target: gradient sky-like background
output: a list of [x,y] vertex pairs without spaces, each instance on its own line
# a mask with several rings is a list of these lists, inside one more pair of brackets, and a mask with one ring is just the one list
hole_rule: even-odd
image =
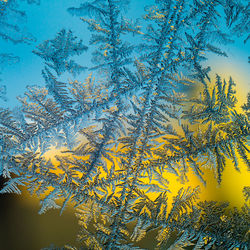
[[[31,52],[37,46],[45,40],[49,40],[54,38],[57,32],[64,28],[72,30],[76,36],[82,39],[84,44],[88,46],[90,34],[85,25],[78,17],[72,17],[67,11],[67,7],[78,7],[83,0],[41,0],[41,5],[29,5],[24,1],[20,1],[19,9],[25,11],[27,16],[27,22],[19,25],[26,28],[37,40],[29,45],[24,43],[14,44],[10,41],[6,41],[0,38],[0,53],[11,53],[15,56],[20,56],[20,62],[15,64],[4,66],[2,72],[0,85],[7,85],[7,103],[0,99],[0,107],[11,108],[19,104],[15,96],[22,96],[27,85],[37,85],[44,86],[44,81],[42,77],[41,72],[44,66],[42,59]],[[49,226],[51,230],[48,234],[52,237],[46,239],[48,243],[58,235],[60,236],[53,243],[61,245],[67,243],[66,234],[60,233],[58,227],[54,229],[54,236],[52,225],[61,221],[68,224],[72,234],[70,237],[75,234],[74,227],[76,220],[71,223],[66,221],[72,218],[71,211],[66,211],[66,217],[59,217],[58,210],[51,216],[46,225],[42,225],[43,219],[36,214],[38,210],[38,201],[33,198],[34,202],[26,202],[21,198],[15,198],[7,199],[6,196],[0,198],[1,204],[4,202],[11,205],[16,204],[14,208],[9,209],[8,205],[1,208],[1,213],[8,213],[3,221],[7,224],[7,219],[13,218],[11,214],[21,213],[21,215],[14,217],[15,222],[26,216],[32,220],[28,222],[22,219],[23,223],[28,223],[21,230],[30,227],[30,222],[33,226],[33,233],[39,235],[34,237],[34,245],[27,249],[35,249],[39,246],[46,247],[45,242],[42,238]],[[237,85],[238,108],[246,101],[247,92],[250,92],[250,65],[248,62],[248,56],[250,56],[250,41],[246,44],[243,43],[243,38],[238,38],[234,44],[230,44],[225,50],[229,57],[227,58],[209,54],[207,64],[211,66],[212,70],[211,76],[215,76],[215,72],[227,80],[231,75]],[[243,201],[241,194],[242,187],[249,184],[250,176],[246,169],[246,166],[242,165],[242,172],[238,173],[230,166],[224,171],[222,186],[218,188],[216,182],[208,172],[207,176],[210,180],[206,189],[203,189],[203,196],[208,199],[213,199],[230,200],[234,206],[240,206]],[[128,12],[128,17],[140,17],[144,12],[144,6],[155,2],[151,0],[132,0]],[[87,52],[78,57],[76,61],[84,66],[90,66],[91,54]],[[0,234],[0,250],[11,249],[7,248],[7,240],[8,236],[4,237]],[[6,229],[5,224],[1,222],[0,231],[5,231],[6,236],[10,230],[13,234],[16,228],[10,227]],[[24,244],[28,238],[24,231],[24,235],[18,240],[19,244]],[[85,72],[75,78],[79,80],[83,81],[89,72]],[[75,80],[72,76],[65,74],[59,80]],[[200,184],[194,176],[191,180],[194,184]],[[60,226],[63,231],[63,224]],[[38,239],[41,239],[38,244]],[[53,224],[53,217],[55,220]]]

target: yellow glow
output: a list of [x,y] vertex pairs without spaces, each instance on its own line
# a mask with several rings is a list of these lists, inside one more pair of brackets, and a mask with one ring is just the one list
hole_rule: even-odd
[[232,163],[228,160],[225,162],[227,163],[222,175],[222,182],[219,186],[216,180],[212,171],[210,170],[204,170],[205,174],[204,178],[207,183],[206,188],[201,184],[196,176],[189,174],[190,185],[194,186],[201,185],[201,192],[200,196],[201,200],[229,201],[231,206],[241,207],[244,203],[244,198],[242,192],[244,186],[249,186],[250,174],[247,170],[247,168],[243,162],[239,160],[240,164],[240,168],[241,172],[236,171]]
[[[244,199],[242,193],[243,187],[249,185],[250,175],[244,163],[239,159],[239,165],[241,172],[236,171],[232,163],[228,160],[227,160],[225,169],[222,175],[222,182],[220,186],[219,186],[212,170],[210,169],[202,169],[204,173],[204,178],[207,184],[206,187],[201,183],[197,176],[190,170],[187,175],[189,181],[184,184],[181,184],[177,177],[173,174],[168,172],[164,172],[163,176],[169,183],[168,187],[171,192],[168,196],[169,198],[168,200],[169,204],[168,209],[171,209],[172,198],[177,195],[179,189],[183,187],[186,188],[190,186],[194,188],[198,186],[201,188],[200,199],[199,201],[207,200],[224,201],[229,201],[231,206],[241,207],[244,203]],[[59,150],[54,149],[45,154],[46,158],[51,159],[52,163],[56,166],[60,163],[55,158],[56,155],[62,155]],[[149,196],[152,200],[156,198],[158,194],[156,193],[150,193]],[[28,194],[26,191],[24,194],[27,200],[32,202],[32,199],[28,198]],[[52,171],[58,174],[62,172],[58,168],[58,171]],[[45,195],[49,193],[53,188],[49,188]],[[63,202],[59,199],[59,203]],[[109,167],[112,165],[108,163]],[[37,198],[34,199],[37,200]]]
[[[178,191],[181,187],[185,187],[190,186],[194,187],[199,186],[201,187],[200,200],[207,200],[226,201],[230,202],[231,206],[241,207],[244,203],[244,198],[242,194],[242,190],[244,186],[250,186],[250,174],[246,166],[240,159],[238,156],[239,162],[239,167],[241,172],[237,172],[234,167],[231,161],[227,160],[225,169],[222,174],[222,182],[220,186],[219,186],[212,170],[208,169],[202,169],[204,173],[204,178],[207,184],[205,188],[203,185],[191,170],[187,174],[189,181],[183,185],[179,182],[174,174],[164,173],[164,177],[169,181],[169,189],[171,192],[169,195],[169,201],[171,204],[173,196],[177,195]],[[211,74],[212,76],[211,82],[215,82],[215,75],[216,73],[220,75],[222,79],[229,80],[229,76],[232,76],[232,78],[236,84],[237,97],[238,101],[237,106],[237,111],[241,113],[241,105],[246,102],[247,91],[249,93],[249,80],[246,76],[246,71],[245,66],[240,68],[232,63],[227,61],[229,59],[219,59],[214,63],[214,67],[217,71]],[[56,162],[55,155],[60,155],[60,151],[54,149],[45,154],[46,158],[50,158],[55,165],[59,163]],[[155,198],[157,194],[155,193],[150,194],[150,198]],[[174,126],[176,130],[179,126]],[[59,173],[59,171],[55,173]]]
[[218,56],[212,56],[212,57],[208,59],[211,63],[209,63],[213,66],[211,67],[213,72],[211,74],[212,78],[212,82],[215,78],[215,74],[219,74],[220,75],[222,79],[229,80],[230,75],[236,84],[236,88],[238,103],[237,107],[240,108],[241,105],[246,102],[247,96],[247,94],[250,90],[250,81],[249,74],[250,66],[247,62],[247,59],[246,52],[238,51],[235,50],[231,56],[227,58]]

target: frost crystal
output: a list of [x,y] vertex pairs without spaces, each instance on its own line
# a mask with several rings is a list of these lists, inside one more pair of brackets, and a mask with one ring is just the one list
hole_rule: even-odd
[[[249,24],[249,4],[236,1],[198,0],[156,0],[155,5],[146,7],[143,22],[145,29],[124,16],[128,0],[95,0],[68,9],[69,13],[80,17],[91,31],[90,45],[96,49],[92,52],[94,66],[90,70],[98,70],[95,80],[93,72],[83,81],[64,82],[57,79],[66,70],[76,76],[85,68],[69,58],[80,54],[88,48],[69,31],[61,30],[53,40],[48,40],[37,46],[34,53],[44,59],[46,65],[42,72],[46,87],[29,86],[23,97],[19,97],[21,106],[13,111],[0,108],[0,173],[9,179],[1,192],[19,192],[18,185],[25,184],[31,192],[42,196],[40,214],[51,208],[60,208],[56,200],[63,198],[61,213],[69,202],[77,206],[77,215],[81,229],[78,239],[89,249],[139,249],[140,241],[155,229],[157,249],[183,249],[187,246],[193,246],[197,249],[248,249],[249,216],[248,205],[239,210],[227,210],[228,204],[213,201],[197,202],[200,188],[181,188],[175,196],[170,195],[170,176],[174,175],[182,183],[186,183],[188,171],[192,171],[205,186],[204,168],[211,166],[219,184],[222,180],[227,160],[232,161],[236,170],[240,171],[238,160],[242,160],[250,168],[247,141],[250,135],[249,118],[249,102],[243,106],[244,113],[236,109],[236,85],[232,78],[224,81],[218,74],[214,83],[210,78],[210,67],[204,67],[203,61],[207,59],[207,53],[211,52],[221,56],[228,56],[221,47],[233,41],[233,34],[224,32],[223,21],[233,33],[240,23]],[[55,158],[60,163],[56,166],[43,156],[52,146],[63,147],[63,153]],[[195,86],[201,89],[200,97],[191,97],[181,91],[185,86]],[[243,25],[237,35],[245,34],[249,30]],[[136,36],[138,44],[129,43],[132,34]],[[6,3],[2,3],[7,17],[8,8]],[[247,186],[243,191],[248,202]],[[9,39],[20,41],[13,38],[6,33]],[[77,249],[66,245],[67,249]]]

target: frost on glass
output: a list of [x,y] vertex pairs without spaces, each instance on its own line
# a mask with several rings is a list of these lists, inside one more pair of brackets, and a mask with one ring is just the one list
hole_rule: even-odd
[[71,30],[67,32],[63,28],[57,35],[55,39],[51,40],[47,40],[38,46],[36,50],[32,52],[36,54],[45,60],[47,66],[55,71],[57,75],[61,75],[63,73],[67,71],[75,76],[85,70],[87,68],[78,64],[73,60],[68,60],[68,58],[76,55],[80,55],[82,52],[87,50],[87,47],[83,45],[81,40],[76,42],[77,37],[74,36]]
[[[25,12],[18,9],[19,8],[18,1],[16,0],[0,0],[0,37],[6,40],[9,40],[15,44],[23,42],[28,44],[36,40],[35,39],[35,38],[29,33],[25,27],[24,23],[26,22],[26,16]],[[29,3],[33,2],[37,2],[35,1],[28,1]]]
[[[240,112],[236,107],[236,84],[232,78],[224,79],[216,74],[215,81],[211,80],[210,68],[203,64],[210,52],[226,57],[225,45],[232,43],[235,35],[246,35],[249,31],[245,24],[249,23],[249,4],[245,1],[214,1],[157,0],[154,5],[145,7],[145,14],[140,22],[125,18],[128,1],[106,0],[83,2],[79,7],[70,7],[68,12],[81,18],[92,34],[90,40],[93,66],[88,77],[83,81],[61,82],[57,76],[67,71],[76,75],[83,67],[68,59],[74,55],[78,55],[87,49],[70,31],[62,30],[52,39],[39,44],[34,52],[44,60],[46,65],[42,73],[45,87],[29,86],[23,96],[19,98],[21,105],[16,110],[0,109],[0,173],[8,180],[0,193],[20,193],[19,186],[24,184],[31,193],[44,194],[39,213],[43,213],[52,208],[60,208],[61,214],[68,203],[74,204],[81,229],[77,238],[86,249],[139,249],[141,240],[153,231],[158,233],[154,240],[156,249],[184,249],[187,245],[197,249],[249,249],[249,187],[244,188],[243,193],[247,199],[243,209],[230,210],[226,202],[207,201],[197,203],[200,188],[182,187],[175,196],[171,195],[168,176],[175,175],[180,183],[187,183],[187,175],[190,170],[200,179],[202,185],[207,185],[203,170],[210,165],[220,185],[227,160],[232,161],[236,170],[240,172],[239,159],[243,160],[249,170],[249,99]],[[59,163],[56,167],[42,155],[53,146],[63,150],[56,158]],[[184,90],[185,86],[200,87],[200,96],[190,97]],[[62,198],[63,202],[61,206],[56,202]],[[66,245],[65,249],[77,249]],[[137,37],[133,44],[133,36]]]
[[4,85],[0,85],[0,99],[4,100],[4,101],[8,100],[6,98],[6,86]]
[[[19,10],[18,1],[14,0],[0,0],[0,39],[7,40],[5,41],[10,41],[14,44],[23,43],[30,44],[35,41],[35,37],[27,31],[25,26],[26,20],[26,15],[24,11]],[[0,75],[2,72],[3,68],[10,64],[19,62],[20,58],[12,54],[7,53],[3,53],[0,50]],[[6,94],[6,85],[0,85],[0,99],[5,101],[7,100],[5,96]],[[39,0],[28,0],[28,3],[35,3],[39,4]],[[2,81],[1,77],[0,81]]]
[[[11,54],[5,53],[0,53],[0,74],[1,74],[3,69],[7,66],[12,64],[15,63],[19,62],[19,58]],[[7,89],[6,85],[2,84],[0,84],[0,99],[4,101],[7,101],[6,94]],[[0,82],[3,81],[0,77]]]

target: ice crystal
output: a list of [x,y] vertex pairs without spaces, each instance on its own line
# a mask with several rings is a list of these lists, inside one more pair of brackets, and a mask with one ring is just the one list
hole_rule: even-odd
[[[31,193],[45,194],[42,200],[40,214],[51,208],[58,208],[57,199],[64,198],[61,213],[69,202],[77,206],[77,214],[81,228],[78,239],[89,249],[139,249],[139,242],[152,230],[157,231],[157,248],[182,249],[191,245],[196,249],[221,249],[249,249],[249,209],[247,204],[241,210],[227,210],[228,204],[213,201],[196,203],[199,195],[199,188],[181,188],[171,202],[168,201],[170,192],[168,174],[175,174],[181,183],[187,181],[187,172],[192,170],[205,186],[203,167],[211,164],[219,184],[222,180],[227,158],[233,162],[236,170],[241,170],[237,160],[241,158],[250,169],[247,142],[249,136],[249,102],[243,106],[245,113],[236,110],[236,93],[233,79],[223,80],[218,74],[214,83],[210,81],[209,67],[204,67],[202,62],[206,59],[207,51],[222,56],[228,56],[219,45],[233,42],[233,33],[224,33],[223,21],[232,31],[239,30],[236,35],[248,33],[249,13],[249,4],[236,1],[198,0],[157,0],[154,5],[145,7],[144,24],[146,28],[142,30],[138,23],[125,18],[124,9],[128,5],[128,0],[95,0],[67,9],[70,14],[79,16],[91,32],[90,45],[95,47],[92,71],[97,70],[101,73],[96,81],[91,73],[84,82],[74,81],[69,83],[58,81],[58,76],[67,70],[77,75],[83,68],[73,61],[68,61],[69,57],[82,53],[86,48],[70,31],[62,30],[54,40],[48,40],[39,45],[34,52],[46,61],[46,67],[42,72],[46,87],[29,86],[23,97],[19,97],[21,105],[17,110],[0,109],[0,172],[4,177],[9,178],[1,192],[19,192],[18,185],[25,184]],[[57,156],[58,167],[42,156],[51,146],[64,147],[64,156]],[[180,91],[183,85],[195,85],[201,84],[200,98],[191,98]],[[135,34],[140,41],[139,45],[131,44],[128,38]],[[13,39],[7,32],[5,37],[17,42],[25,38]],[[249,196],[247,187],[243,190],[247,201]],[[3,3],[6,13],[12,10]],[[222,8],[226,15],[218,14]],[[169,239],[175,234],[175,242]],[[66,245],[65,249],[76,249]],[[47,187],[53,188],[46,194]],[[195,125],[200,123],[199,130]]]

